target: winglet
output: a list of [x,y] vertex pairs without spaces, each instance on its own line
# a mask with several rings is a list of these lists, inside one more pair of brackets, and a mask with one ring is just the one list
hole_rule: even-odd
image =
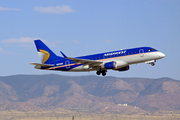
[[64,58],[67,58],[67,56],[61,51],[60,51]]

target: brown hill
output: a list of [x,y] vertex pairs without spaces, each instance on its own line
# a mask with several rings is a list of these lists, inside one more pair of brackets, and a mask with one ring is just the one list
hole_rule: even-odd
[[106,77],[86,76],[78,77],[74,77],[55,75],[13,75],[15,76],[0,77],[0,110],[36,110],[41,110],[64,109],[62,108],[71,110],[78,109],[84,110],[87,109],[95,111],[100,111],[126,113],[135,113],[140,112],[149,111],[174,110],[180,110],[180,81],[175,80],[168,78],[153,79],[141,78],[126,78]]

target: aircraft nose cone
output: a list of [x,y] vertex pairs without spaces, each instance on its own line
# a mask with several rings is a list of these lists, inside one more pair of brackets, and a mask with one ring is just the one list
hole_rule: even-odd
[[161,52],[158,53],[158,54],[160,58],[164,58],[165,56],[165,54]]

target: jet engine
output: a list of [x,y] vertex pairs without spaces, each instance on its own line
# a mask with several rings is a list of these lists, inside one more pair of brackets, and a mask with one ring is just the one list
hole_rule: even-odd
[[108,69],[112,69],[117,68],[117,63],[113,61],[111,62],[109,62],[104,64],[104,68]]
[[129,70],[129,65],[118,69],[116,70],[120,71],[125,71]]

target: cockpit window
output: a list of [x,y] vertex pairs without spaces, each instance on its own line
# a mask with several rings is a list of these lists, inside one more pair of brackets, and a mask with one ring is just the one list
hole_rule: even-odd
[[156,50],[152,48],[153,49],[148,49],[148,51],[156,51]]

